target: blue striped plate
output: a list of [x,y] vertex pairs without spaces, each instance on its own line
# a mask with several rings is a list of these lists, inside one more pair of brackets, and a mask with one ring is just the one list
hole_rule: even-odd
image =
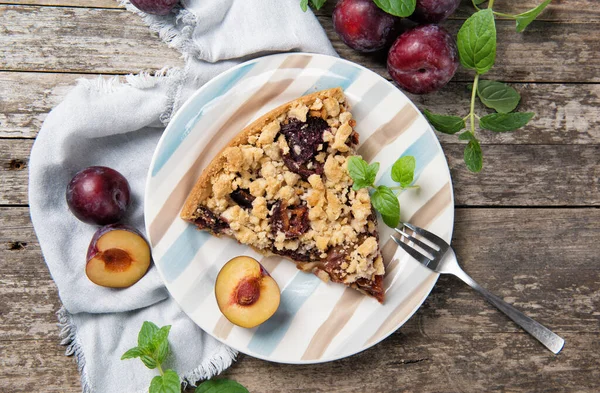
[[[416,156],[416,182],[421,188],[404,192],[399,196],[402,213],[401,219],[429,229],[449,241],[453,232],[454,204],[450,174],[443,152],[433,131],[412,102],[397,88],[370,70],[344,60],[322,55],[296,53],[269,56],[246,62],[216,77],[196,92],[175,115],[160,140],[150,167],[145,198],[145,223],[155,263],[170,293],[190,318],[204,330],[227,345],[254,357],[282,363],[315,363],[329,361],[352,355],[377,343],[395,331],[418,309],[433,287],[438,276],[417,263],[389,240],[390,230],[380,220],[379,227],[387,273],[385,278],[386,300],[383,305],[339,284],[324,283],[315,276],[298,271],[294,264],[277,257],[264,257],[230,239],[217,238],[196,229],[177,217],[184,201],[202,171],[227,142],[246,125],[266,112],[288,101],[318,90],[339,86],[343,88],[351,106],[361,141],[359,152],[367,161],[381,162],[378,184],[390,183],[390,166],[402,155]],[[214,295],[214,280],[223,264],[237,255],[248,255],[260,260],[278,283],[282,291],[280,307],[273,317],[257,328],[245,329],[232,325],[219,311]]]

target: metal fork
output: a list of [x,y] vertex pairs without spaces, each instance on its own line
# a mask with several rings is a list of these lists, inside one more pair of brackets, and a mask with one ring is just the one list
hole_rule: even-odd
[[[423,265],[436,272],[443,274],[451,274],[457,277],[481,294],[485,299],[501,311],[555,354],[559,353],[564,345],[564,339],[557,335],[541,324],[530,318],[509,304],[479,285],[469,276],[460,267],[453,249],[443,239],[428,231],[408,223],[404,223],[399,227],[394,229],[402,238],[391,235],[392,240]],[[427,243],[417,238],[417,234],[429,242]],[[406,233],[405,228],[411,229],[413,235]],[[413,245],[412,247],[401,239],[409,240]]]

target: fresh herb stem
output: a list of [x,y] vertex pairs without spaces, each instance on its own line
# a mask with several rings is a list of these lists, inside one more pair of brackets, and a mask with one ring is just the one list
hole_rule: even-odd
[[488,9],[492,9],[493,5],[495,0],[489,0],[488,7]]
[[157,367],[157,369],[160,375],[163,376],[164,374],[164,372],[161,366],[161,364],[158,364]]
[[469,112],[471,131],[474,136],[475,134],[475,111],[474,113],[475,105],[475,101],[476,95],[479,79],[480,74],[478,73],[477,73],[474,80],[473,84],[471,100],[470,107],[470,114]]
[[516,17],[516,15],[508,14],[500,12],[493,11],[494,15],[508,18],[513,19],[517,18]]

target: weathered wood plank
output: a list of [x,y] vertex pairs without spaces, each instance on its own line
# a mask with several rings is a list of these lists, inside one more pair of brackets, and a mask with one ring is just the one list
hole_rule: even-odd
[[5,4],[25,5],[48,6],[73,7],[98,8],[124,8],[119,5],[118,1],[114,0],[4,0],[0,3]]
[[[566,1],[554,0],[551,4],[538,19],[543,20],[566,22],[567,21],[571,22],[575,21],[588,23],[600,20],[600,12],[594,0],[578,0]],[[69,7],[102,8],[123,8],[114,0],[3,0],[1,4],[10,4]],[[494,9],[497,11],[507,13],[518,13],[526,11],[538,5],[541,0],[524,0],[519,2],[503,1],[496,3]],[[452,17],[454,19],[463,19],[469,16],[475,10],[469,1],[464,1],[456,12]],[[335,0],[329,0],[324,8],[314,11],[316,15],[330,15],[336,2]]]
[[[451,171],[455,189],[455,199],[457,204],[471,206],[503,205],[520,206],[571,206],[575,205],[600,206],[600,145],[483,145],[484,167],[481,173],[475,175],[466,169],[463,160],[464,144],[444,143],[443,146]],[[27,204],[27,164],[33,141],[28,139],[0,139],[0,204]]]
[[[567,344],[559,356],[553,355],[525,333],[476,333],[471,335],[449,334],[430,334],[414,331],[408,333],[398,332],[373,348],[349,358],[330,363],[314,365],[286,365],[267,362],[241,355],[239,360],[222,375],[244,384],[252,392],[269,393],[282,392],[356,393],[371,392],[457,392],[472,393],[504,391],[533,393],[544,392],[567,392],[596,393],[600,388],[600,371],[597,366],[600,361],[600,345],[595,333],[564,334]],[[52,340],[11,341],[0,347],[0,364],[3,370],[0,380],[0,386],[13,393],[48,392],[74,393],[80,391],[74,359],[63,356],[61,348]]]
[[0,69],[9,70],[56,71],[67,72],[100,73],[126,73],[160,69],[167,66],[181,66],[183,62],[178,51],[169,48],[143,24],[141,18],[124,10],[22,6],[0,6],[0,25],[4,31],[0,38],[0,46],[4,48],[4,56],[0,57]]
[[[181,60],[177,52],[168,48],[149,32],[138,17],[123,10],[16,6],[0,6],[0,22],[6,34],[0,35],[0,44],[5,48],[6,56],[0,61],[0,69],[8,70],[113,73],[137,72],[141,69],[157,69],[164,66],[181,65]],[[512,81],[535,82],[599,82],[600,76],[595,71],[595,66],[600,60],[600,40],[597,31],[585,23],[564,24],[547,22],[533,24],[524,35],[515,33],[513,23],[504,21],[498,23],[498,33],[501,37],[496,66],[488,77]],[[331,18],[322,16],[320,20],[341,56],[360,63],[387,77],[382,56],[369,56],[359,55],[342,43],[332,29]],[[453,20],[445,24],[451,32],[456,33],[462,21]],[[472,80],[472,74],[462,70],[457,73],[456,80]]]
[[[537,22],[529,26],[525,33],[518,34],[514,30],[514,21],[497,21],[498,46],[496,63],[493,69],[487,74],[485,78],[516,82],[600,82],[600,76],[596,71],[597,58],[600,54],[600,40],[591,33],[590,25],[583,23],[563,24],[547,22]],[[386,68],[385,54],[363,55],[351,49],[342,42],[333,30],[330,17],[318,17],[337,52],[344,58],[356,62],[389,79]],[[460,67],[454,78],[455,81],[472,81],[474,74]],[[455,36],[463,21],[449,20],[443,25]]]
[[[513,84],[522,93],[522,102],[518,110],[536,112],[536,117],[525,129],[512,133],[503,133],[483,132],[479,134],[482,143],[527,144],[600,144],[600,114],[597,109],[600,105],[600,85],[591,84],[577,85],[537,84]],[[64,96],[79,78],[95,78],[96,76],[76,74],[30,73],[16,72],[0,72],[0,137],[9,138],[35,138],[48,112],[62,100]],[[451,83],[439,92],[426,95],[409,95],[419,107],[439,113],[464,115],[468,110],[470,96],[465,83]],[[456,142],[456,137],[437,134],[441,141],[450,143]],[[487,113],[483,107],[479,106],[478,113]]]
[[[576,0],[572,1],[560,0],[554,0],[538,18],[538,20],[568,22],[575,22],[573,21],[588,23],[600,20],[600,12],[594,0]],[[540,0],[524,0],[520,1],[499,1],[494,4],[494,10],[500,12],[516,14],[526,11],[539,5],[542,1]],[[465,19],[472,14],[475,10],[472,4],[471,0],[463,0],[455,14],[450,17],[450,19]],[[323,16],[331,15],[336,3],[336,0],[329,0],[323,8],[318,11],[314,11],[316,15]],[[488,7],[486,2],[482,7]]]
[[[483,285],[562,334],[568,332],[600,333],[600,275],[593,256],[600,254],[600,209],[479,209],[457,208],[453,244],[464,268]],[[0,342],[10,340],[52,339],[56,337],[56,312],[60,306],[55,286],[42,259],[41,252],[30,221],[28,208],[0,208],[0,285],[0,296],[4,301],[0,303]],[[401,329],[404,334],[417,331],[426,334],[454,334],[473,335],[478,333],[519,332],[518,328],[504,316],[489,306],[470,289],[454,278],[442,277],[430,296],[416,315]]]

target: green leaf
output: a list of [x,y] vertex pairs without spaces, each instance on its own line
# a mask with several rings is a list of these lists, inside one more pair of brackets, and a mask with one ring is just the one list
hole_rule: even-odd
[[169,343],[167,339],[165,339],[157,345],[157,347],[155,351],[155,356],[158,363],[162,364],[165,360],[169,353]]
[[374,208],[380,213],[385,224],[393,228],[398,225],[400,216],[400,208],[398,198],[391,189],[386,186],[380,185],[371,196],[371,202]]
[[369,165],[368,163],[358,156],[353,156],[348,159],[347,167],[349,174],[353,181],[353,189],[356,190],[367,187],[371,186],[374,182],[379,168],[379,163],[376,162]]
[[134,347],[125,352],[122,356],[121,359],[122,360],[140,357],[146,353],[143,348],[138,347]]
[[500,113],[491,114],[481,117],[479,124],[482,129],[498,132],[504,132],[513,131],[524,126],[532,119],[535,114],[531,112],[515,112],[506,114]]
[[158,364],[158,363],[155,358],[149,355],[147,355],[145,354],[140,356],[140,359],[148,369],[153,369],[157,368]]
[[485,9],[475,13],[465,21],[458,33],[457,40],[457,45],[461,64],[466,68],[475,70],[480,74],[484,74],[492,68],[495,62],[496,52],[496,33],[495,20],[491,9]]
[[467,131],[459,135],[459,140],[466,140],[470,141],[472,140],[476,140],[475,136],[469,131]]
[[308,0],[301,0],[300,2],[300,6],[302,10],[302,11],[306,12],[308,9]]
[[245,387],[238,383],[232,380],[226,379],[215,379],[206,381],[200,385],[196,388],[195,393],[250,393]]
[[469,170],[473,172],[477,172],[481,171],[483,164],[483,159],[481,147],[477,139],[471,134],[472,138],[466,146],[464,150],[464,160],[466,165]]
[[375,4],[384,11],[395,16],[402,17],[407,17],[413,14],[416,6],[416,0],[374,0]]
[[181,383],[179,377],[175,371],[169,369],[164,372],[164,375],[154,377],[151,382],[149,389],[149,393],[181,393]]
[[521,98],[519,93],[513,88],[501,82],[486,80],[480,80],[478,84],[477,93],[483,104],[489,108],[493,109],[500,113],[508,113],[513,111],[519,103]]
[[142,326],[140,331],[138,335],[138,346],[142,348],[150,347],[154,336],[159,330],[158,326],[151,322],[145,321]]
[[324,4],[325,4],[327,0],[311,0],[311,2],[314,8],[318,10],[321,9]]
[[516,15],[515,20],[516,18],[516,32],[523,32],[526,27],[537,18],[538,15],[550,4],[552,0],[547,0],[542,3],[536,7],[530,10],[520,14]]
[[448,134],[454,134],[459,131],[466,127],[465,121],[461,118],[456,116],[451,116],[434,114],[424,108],[423,113],[429,122],[437,131]]
[[394,181],[400,183],[401,187],[406,187],[410,185],[413,181],[414,177],[414,173],[416,165],[416,160],[414,156],[405,156],[400,158],[393,164],[391,172],[391,176]]

